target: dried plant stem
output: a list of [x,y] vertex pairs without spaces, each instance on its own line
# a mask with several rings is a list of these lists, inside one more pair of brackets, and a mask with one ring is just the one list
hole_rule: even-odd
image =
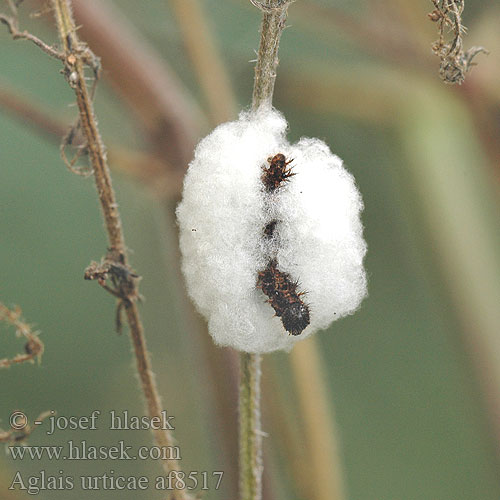
[[429,15],[430,20],[438,24],[439,38],[432,46],[433,51],[440,59],[440,76],[443,81],[448,84],[463,83],[466,73],[476,64],[472,61],[480,53],[489,53],[484,47],[472,47],[466,51],[463,50],[463,44],[462,37],[466,33],[466,29],[462,23],[462,14],[464,7],[464,0],[431,0],[435,8]]
[[0,359],[0,368],[5,368],[10,366],[28,361],[32,362],[36,359],[40,360],[44,350],[44,346],[42,342],[38,337],[38,333],[33,331],[30,325],[25,322],[22,318],[22,310],[18,307],[10,309],[0,302],[0,321],[8,324],[14,327],[16,331],[16,336],[20,337],[24,337],[26,341],[23,354],[19,354],[9,359],[8,358]]
[[[99,133],[91,99],[85,80],[84,67],[93,57],[88,49],[77,37],[75,24],[71,13],[70,0],[52,0],[59,35],[64,53],[65,74],[76,95],[81,129],[85,138],[107,231],[110,247],[107,257],[110,267],[118,266],[128,271],[127,252],[124,240],[118,207],[113,189],[104,146]],[[124,279],[126,286],[122,282],[115,293],[119,299],[120,305],[124,307],[131,334],[142,389],[150,417],[161,417],[161,402],[152,371],[145,340],[143,328],[136,302],[138,295],[132,273],[128,272]],[[173,442],[171,435],[167,430],[155,430],[154,437],[159,446],[172,446]],[[162,464],[166,473],[179,468],[175,460],[163,460]],[[180,488],[174,492],[176,500],[184,500],[190,497]],[[177,482],[173,480],[173,485],[177,488]]]
[[9,32],[14,40],[22,39],[30,41],[36,45],[42,50],[52,57],[62,60],[63,58],[61,53],[45,43],[37,37],[26,31],[20,31],[18,27],[17,18],[17,10],[12,2],[9,2],[10,8],[14,15],[10,17],[0,13],[0,22],[6,25]]
[[37,427],[36,422],[40,422],[44,420],[50,416],[54,412],[50,411],[45,411],[40,414],[34,419],[35,425],[31,425],[25,415],[22,419],[26,419],[26,426],[22,429],[16,429],[12,428],[6,431],[5,431],[0,428],[0,443],[14,444],[18,445],[24,443],[36,428]]
[[148,44],[135,27],[127,19],[113,3],[96,0],[73,0],[72,5],[81,36],[92,46],[99,46],[99,54],[106,69],[105,77],[129,105],[138,118],[137,125],[144,128],[154,152],[161,160],[166,159],[167,173],[184,175],[186,166],[192,157],[193,150],[200,133],[200,125],[204,120],[203,114],[190,94],[174,72],[168,65],[164,57]]
[[122,263],[126,264],[126,252],[116,200],[107,163],[105,150],[98,130],[92,103],[85,80],[83,52],[85,49],[77,37],[75,27],[70,10],[69,1],[61,0],[53,0],[53,6],[60,38],[66,58],[65,62],[67,78],[75,92],[81,124],[82,131],[86,139],[88,152],[93,170],[97,189],[112,252],[122,256]]
[[[166,159],[158,157],[150,153],[130,149],[120,145],[108,145],[107,154],[111,170],[117,170],[148,186],[155,194],[162,198],[173,198],[178,196],[182,182],[180,172],[167,165]],[[33,101],[25,95],[21,95],[18,91],[5,87],[0,89],[0,109],[7,111],[24,126],[31,127],[34,132],[51,141],[60,145],[61,139],[67,134],[68,124],[63,121],[53,117],[50,111],[41,107],[39,103]]]
[[[240,457],[240,500],[260,500],[262,496],[262,435],[260,419],[260,392],[261,358],[259,354],[243,353],[240,356],[240,385],[239,422],[240,428],[239,435]],[[292,0],[250,0],[252,4],[259,8],[263,13],[261,28],[261,36],[255,73],[252,107],[254,112],[262,108],[271,108],[278,61],[278,51],[280,38],[286,23],[287,9]]]
[[261,359],[260,355],[247,353],[242,353],[240,357],[240,391],[239,412],[240,434],[240,500],[260,500],[262,496],[262,434],[260,424],[260,393]]

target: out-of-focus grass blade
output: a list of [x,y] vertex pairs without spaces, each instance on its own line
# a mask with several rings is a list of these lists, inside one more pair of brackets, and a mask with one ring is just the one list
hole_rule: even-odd
[[499,421],[500,395],[500,275],[499,208],[495,198],[497,186],[494,182],[478,143],[470,117],[459,101],[455,99],[449,86],[440,88],[420,85],[412,90],[412,98],[401,104],[401,133],[409,158],[408,169],[423,218],[430,235],[430,240],[441,268],[458,315],[466,331],[465,348],[473,359],[487,397],[496,436],[500,441],[500,426]]

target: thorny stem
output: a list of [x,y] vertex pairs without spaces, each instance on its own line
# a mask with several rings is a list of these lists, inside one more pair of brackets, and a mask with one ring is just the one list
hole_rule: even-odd
[[[63,50],[64,73],[68,82],[75,92],[79,113],[80,127],[86,141],[86,146],[93,172],[107,232],[110,246],[106,259],[111,269],[119,268],[125,271],[121,276],[122,283],[119,288],[121,304],[125,309],[127,320],[130,328],[141,385],[150,417],[161,417],[161,404],[151,367],[151,363],[147,351],[143,328],[136,302],[138,295],[136,283],[133,278],[135,276],[128,267],[127,251],[123,235],[120,216],[106,159],[106,152],[99,133],[91,97],[85,81],[85,65],[91,64],[94,68],[98,66],[98,61],[85,44],[80,41],[77,35],[69,0],[52,0],[58,31]],[[171,446],[173,442],[171,435],[167,430],[155,430],[154,437],[159,446]],[[190,497],[174,481],[173,485],[176,489],[173,494],[176,500],[186,500]],[[162,464],[166,473],[179,469],[175,460],[163,460]]]
[[[262,496],[262,435],[260,417],[260,393],[261,359],[260,354],[241,353],[240,358],[239,429],[240,463],[240,500],[260,500]],[[263,13],[261,28],[261,36],[255,72],[252,106],[254,112],[262,108],[271,108],[278,61],[278,51],[280,38],[285,26],[288,7],[292,0],[250,0],[253,5],[260,9]]]

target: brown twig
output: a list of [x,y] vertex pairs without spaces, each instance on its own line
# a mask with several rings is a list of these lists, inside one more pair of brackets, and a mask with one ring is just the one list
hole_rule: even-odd
[[432,46],[432,50],[440,59],[440,69],[439,73],[442,80],[447,84],[463,83],[466,74],[474,66],[473,59],[480,53],[489,53],[484,47],[472,47],[466,51],[463,50],[463,44],[462,37],[466,32],[465,26],[463,26],[461,17],[464,7],[464,0],[431,0],[435,8],[428,16],[431,21],[436,22],[438,26],[439,38]]
[[0,301],[0,321],[11,325],[15,328],[17,337],[24,337],[26,341],[23,354],[19,354],[10,359],[8,358],[0,359],[0,368],[5,368],[15,364],[23,363],[28,361],[32,362],[36,359],[40,362],[44,349],[44,345],[38,336],[38,332],[34,332],[31,327],[22,318],[22,311],[18,306],[12,310],[8,308],[2,303]]
[[12,2],[10,2],[11,8],[13,12],[13,16],[9,16],[0,13],[0,22],[6,25],[9,32],[14,40],[22,39],[30,41],[40,48],[50,56],[60,60],[64,60],[64,57],[62,53],[51,46],[47,44],[37,37],[26,31],[20,31],[18,27],[17,14],[17,9],[13,9]]
[[[68,83],[75,93],[79,114],[79,127],[85,140],[85,146],[93,172],[109,242],[108,253],[99,266],[93,262],[86,272],[87,279],[97,279],[101,285],[118,298],[118,311],[124,309],[130,329],[140,381],[150,417],[161,418],[162,407],[152,371],[142,324],[137,306],[139,295],[137,288],[137,275],[129,268],[127,252],[122,230],[121,221],[108,167],[105,149],[97,125],[92,102],[92,92],[87,87],[85,69],[90,66],[96,77],[99,69],[99,61],[85,44],[79,40],[71,10],[70,0],[50,0],[54,12],[62,50],[58,51],[52,48],[46,52],[63,61],[63,73]],[[172,447],[173,440],[168,430],[153,430],[156,443],[161,447]],[[175,500],[187,500],[189,496],[179,483],[173,482]],[[163,460],[162,464],[166,473],[180,469],[175,460]],[[17,22],[9,19],[8,26],[13,36],[17,33]],[[109,279],[111,287],[105,282]],[[22,36],[33,41],[31,37]]]
[[107,164],[105,150],[98,130],[93,108],[93,104],[85,79],[85,67],[97,59],[86,45],[81,42],[77,36],[75,27],[70,10],[69,2],[62,0],[54,0],[52,3],[64,55],[64,66],[63,73],[70,86],[75,92],[79,114],[80,127],[86,142],[86,147],[93,172],[110,244],[109,254],[113,260],[122,265],[127,265],[126,258],[126,250],[121,226],[121,222]]
[[77,22],[81,27],[78,32],[93,46],[99,47],[103,65],[106,69],[105,76],[130,106],[147,132],[155,153],[159,159],[166,159],[165,166],[172,169],[174,173],[184,173],[200,134],[200,124],[204,122],[203,114],[192,97],[188,93],[166,61],[143,38],[119,10],[108,3],[104,3],[97,0],[73,0],[74,13]]
[[[20,444],[24,443],[31,434],[36,427],[29,424],[28,420],[26,416],[20,414],[19,417],[20,417],[17,423],[20,424],[21,417],[24,421],[25,426],[21,429],[12,428],[6,431],[0,430],[0,443],[16,444]],[[40,423],[53,413],[51,411],[44,411],[35,419],[35,423],[39,422]]]
[[[182,173],[179,169],[175,169],[167,164],[166,160],[150,153],[132,150],[122,146],[114,144],[108,148],[108,162],[112,171],[117,171],[128,175],[145,184],[160,198],[177,198],[182,185]],[[62,120],[53,117],[48,110],[18,92],[8,88],[4,84],[0,89],[0,107],[8,112],[24,125],[29,125],[35,132],[60,146],[62,138],[68,133],[68,124]]]
[[[87,88],[84,69],[87,63],[96,59],[87,46],[80,41],[76,33],[76,27],[73,19],[69,0],[52,0],[59,35],[64,51],[64,75],[75,92],[79,113],[80,126],[87,143],[87,148],[103,213],[110,246],[107,254],[100,266],[92,265],[86,272],[86,277],[90,279],[97,278],[101,285],[118,297],[118,311],[124,309],[130,329],[142,390],[145,397],[150,417],[160,417],[162,408],[158,391],[156,386],[146,345],[143,328],[137,305],[139,294],[137,290],[137,276],[128,265],[127,251],[124,240],[119,212],[106,159],[106,153],[99,133],[91,99]],[[159,446],[164,447],[172,446],[173,440],[168,430],[154,430],[154,436]],[[176,461],[163,459],[162,463],[166,472],[179,469]],[[184,500],[189,496],[175,483],[175,498]],[[105,284],[107,278],[111,278],[112,288]]]

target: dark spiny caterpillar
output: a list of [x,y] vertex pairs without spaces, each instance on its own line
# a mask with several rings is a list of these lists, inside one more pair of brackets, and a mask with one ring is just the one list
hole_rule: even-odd
[[[277,267],[277,262],[275,258],[271,258],[265,270],[258,273],[257,285],[268,297],[268,301],[275,311],[276,315],[281,318],[285,330],[294,336],[299,335],[310,324],[309,308],[300,298],[303,293],[297,293],[298,282],[293,280],[289,274],[280,271]],[[288,166],[293,160],[287,161],[285,155],[279,153],[274,156],[268,158],[269,167],[263,167],[262,181],[266,190],[272,193],[291,177],[295,175]],[[273,219],[264,227],[263,234],[265,238],[273,238],[279,220]]]
[[262,181],[266,190],[272,192],[280,186],[282,182],[286,181],[295,174],[291,172],[292,167],[288,168],[288,166],[293,160],[286,161],[286,157],[281,153],[279,153],[274,156],[267,159],[269,167],[264,166],[263,168]]
[[298,282],[292,280],[290,275],[278,270],[276,259],[271,259],[265,270],[258,273],[257,287],[261,289],[269,298],[267,302],[271,304],[277,316],[280,317],[286,331],[295,336],[300,335],[302,332],[310,323],[309,308],[300,298],[304,293],[297,293]]

